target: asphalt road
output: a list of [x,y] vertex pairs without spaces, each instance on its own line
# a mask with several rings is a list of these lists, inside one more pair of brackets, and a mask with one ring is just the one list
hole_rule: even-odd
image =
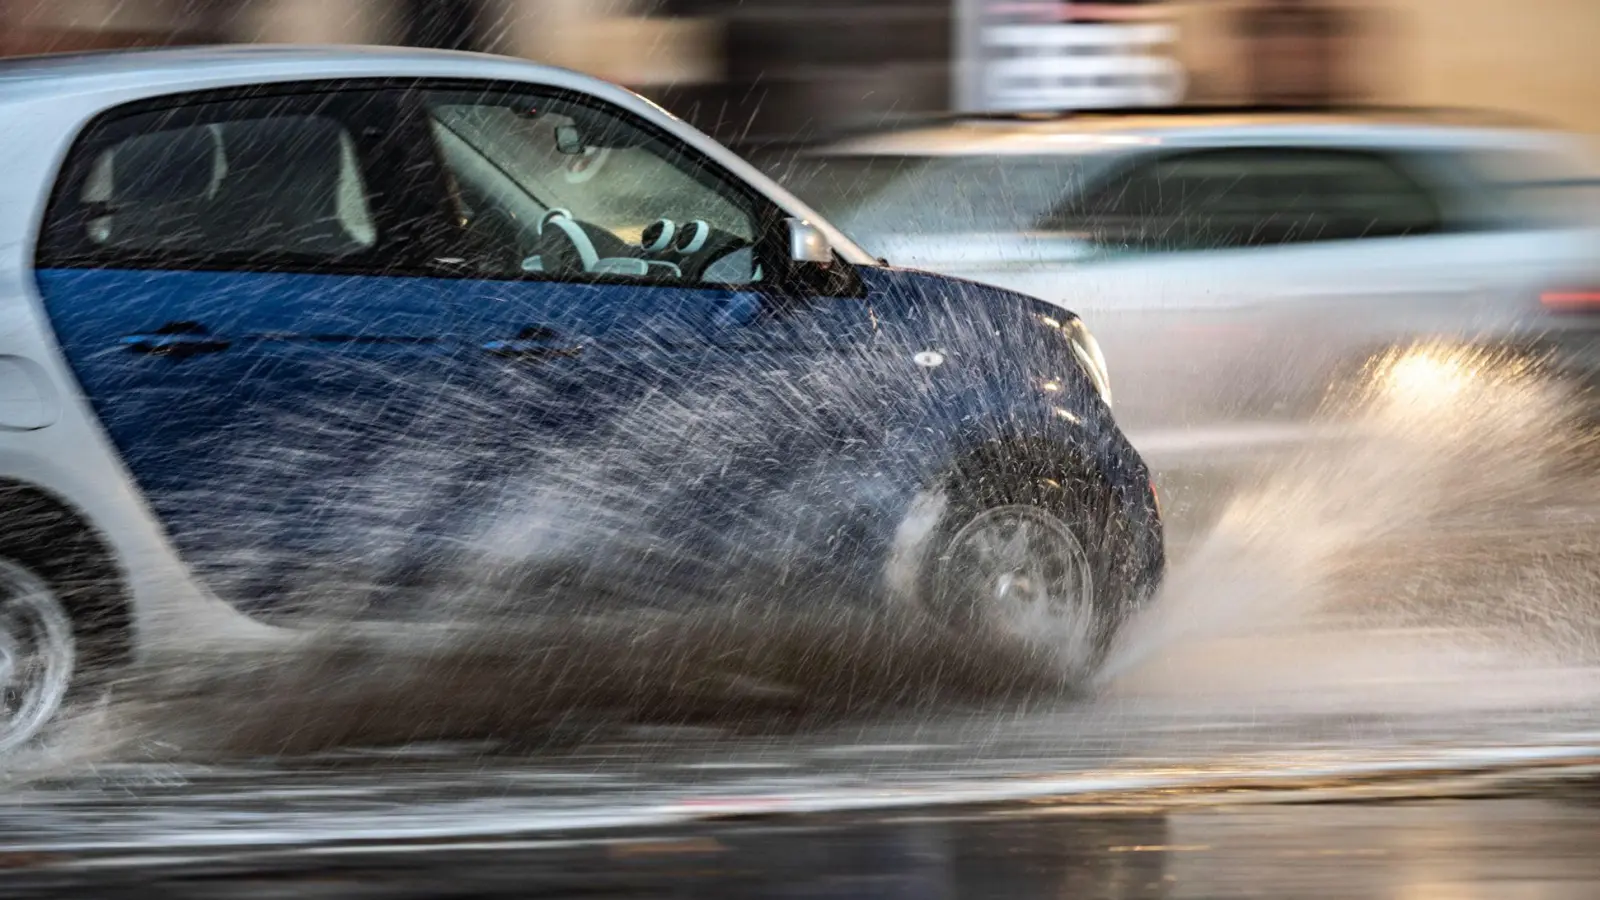
[[1132,802],[1100,807],[1036,805],[886,816],[814,816],[793,820],[723,821],[673,829],[540,838],[374,844],[291,854],[262,847],[251,853],[106,861],[81,866],[58,854],[0,855],[0,897],[340,898],[652,898],[693,897],[788,898],[1146,898],[1523,898],[1585,900],[1600,895],[1600,785],[1592,775],[1487,798],[1341,802],[1329,794],[1307,801],[1163,807]]

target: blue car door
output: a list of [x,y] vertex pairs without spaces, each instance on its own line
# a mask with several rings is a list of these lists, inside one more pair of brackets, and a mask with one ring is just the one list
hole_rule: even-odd
[[789,276],[781,213],[765,198],[639,117],[587,97],[553,90],[419,90],[454,202],[444,218],[463,224],[454,244],[436,250],[460,269],[441,283],[452,298],[470,390],[474,447],[497,449],[481,462],[472,530],[504,553],[543,552],[552,544],[601,553],[600,541],[650,540],[643,517],[670,509],[677,536],[725,528],[740,514],[732,496],[755,497],[748,484],[730,480],[728,462],[761,458],[779,469],[794,446],[753,424],[806,428],[815,410],[785,407],[794,397],[771,378],[787,368],[798,376],[820,355],[849,356],[871,339],[872,317],[865,298],[812,297]]
[[37,263],[39,290],[65,355],[121,458],[179,550],[222,597],[254,610],[281,609],[293,599],[320,605],[344,590],[369,595],[430,530],[429,509],[448,505],[452,469],[445,447],[452,414],[446,395],[451,366],[450,309],[412,253],[427,243],[420,231],[432,207],[427,186],[408,182],[415,143],[406,139],[396,98],[384,90],[322,83],[236,97],[208,94],[115,112],[92,124],[73,151],[54,196]]

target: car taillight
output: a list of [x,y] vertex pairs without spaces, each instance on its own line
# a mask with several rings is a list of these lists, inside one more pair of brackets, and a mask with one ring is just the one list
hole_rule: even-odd
[[1600,313],[1600,288],[1591,288],[1587,289],[1571,289],[1551,290],[1543,292],[1540,297],[1541,305],[1548,311],[1554,313]]

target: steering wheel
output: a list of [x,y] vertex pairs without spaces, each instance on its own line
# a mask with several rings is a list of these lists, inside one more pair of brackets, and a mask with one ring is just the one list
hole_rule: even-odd
[[566,209],[555,208],[548,211],[541,217],[538,228],[540,259],[545,272],[568,275],[591,272],[600,258],[593,241],[583,227]]

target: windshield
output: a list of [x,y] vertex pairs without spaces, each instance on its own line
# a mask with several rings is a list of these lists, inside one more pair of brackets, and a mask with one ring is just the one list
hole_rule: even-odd
[[1063,154],[1048,156],[959,157],[894,155],[826,156],[803,161],[786,183],[799,197],[869,248],[874,235],[917,233],[939,235],[1029,232],[1064,197],[1076,192],[1087,171],[1085,158]]

